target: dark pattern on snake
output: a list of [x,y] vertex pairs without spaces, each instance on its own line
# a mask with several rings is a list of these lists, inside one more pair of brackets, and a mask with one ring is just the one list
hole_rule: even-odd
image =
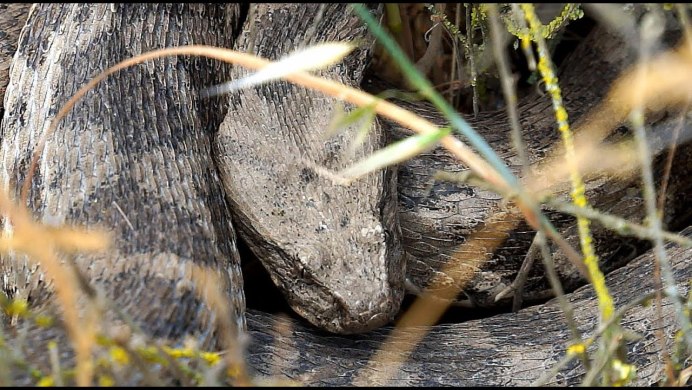
[[[333,109],[334,102],[286,83],[275,83],[231,95],[228,116],[221,98],[202,102],[196,91],[244,73],[213,61],[182,57],[159,60],[118,73],[86,95],[50,139],[33,184],[29,205],[42,222],[53,224],[68,222],[105,225],[115,230],[116,250],[104,256],[78,256],[75,260],[87,277],[155,337],[181,342],[184,335],[190,335],[209,348],[216,344],[211,311],[193,293],[192,264],[208,267],[222,279],[222,290],[232,306],[235,324],[244,328],[244,299],[230,211],[240,232],[260,256],[296,311],[312,322],[334,331],[353,332],[377,327],[395,316],[403,291],[403,268],[397,219],[401,218],[405,249],[420,263],[426,254],[440,252],[428,266],[412,266],[409,275],[414,281],[438,265],[460,236],[440,247],[427,247],[437,234],[468,233],[489,213],[497,212],[499,197],[474,189],[437,184],[430,197],[420,193],[435,167],[461,168],[438,150],[399,168],[400,213],[396,213],[393,170],[372,175],[350,188],[336,188],[300,164],[304,159],[336,169],[381,146],[387,135],[374,130],[359,155],[349,156],[340,151],[348,132],[326,140],[320,137]],[[2,126],[3,181],[12,190],[22,183],[33,146],[48,119],[67,98],[93,75],[127,57],[154,48],[194,43],[232,47],[238,8],[198,5],[98,5],[43,5],[37,8],[19,41]],[[526,384],[558,358],[568,338],[558,309],[550,303],[517,313],[458,325],[435,327],[394,378],[400,384]],[[349,384],[380,341],[385,330],[350,339],[329,337],[299,325],[292,328],[293,351],[283,338],[272,339],[272,319],[264,313],[249,313],[248,326],[253,339],[248,360],[259,372],[280,372],[312,383]],[[312,41],[364,37],[365,29],[344,5],[252,5],[236,47],[275,59],[304,43],[305,34],[314,34]],[[605,86],[627,62],[621,51],[584,44],[582,55],[605,70],[588,79],[576,74],[583,65],[574,59],[563,73],[568,109],[575,119],[603,96]],[[3,289],[40,307],[50,299],[48,279],[20,257],[2,256]],[[531,132],[529,147],[535,160],[552,141],[550,103],[532,98],[522,101],[524,127]],[[640,383],[654,383],[661,374],[657,342],[630,346],[641,366]],[[642,292],[624,281],[636,277],[648,282],[650,273],[641,274],[646,256],[610,277],[614,294],[630,300]],[[368,52],[363,48],[327,74],[354,86],[360,83]],[[511,155],[503,134],[493,130],[505,122],[501,114],[492,114],[474,123],[511,162]],[[510,283],[519,265],[492,260],[480,275],[498,275],[493,283]],[[571,296],[580,303],[577,318],[593,326],[597,314],[591,297],[583,290]],[[516,258],[530,239],[528,233],[516,233],[520,239],[510,240],[497,259]],[[648,340],[653,336],[652,313],[639,307],[631,314]],[[670,253],[681,281],[689,279],[689,250]],[[459,223],[430,224],[447,201],[460,213],[445,215]],[[55,335],[31,333],[36,361],[42,360],[43,342]],[[578,381],[580,367],[568,367],[557,377],[557,384]],[[488,298],[487,281],[477,282],[477,301]],[[673,122],[664,120],[655,127],[664,132]],[[664,306],[665,321],[672,321],[670,306]],[[611,187],[601,184],[594,188],[614,192]],[[680,161],[690,161],[685,148]]]

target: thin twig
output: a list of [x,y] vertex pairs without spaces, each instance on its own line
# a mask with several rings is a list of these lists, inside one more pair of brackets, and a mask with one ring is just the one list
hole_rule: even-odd
[[[549,198],[544,202],[552,209],[575,216],[587,218],[599,222],[602,226],[623,236],[633,236],[645,240],[652,240],[654,237],[654,232],[652,228],[626,220],[614,215],[599,211],[589,206],[580,207],[570,203]],[[685,247],[692,248],[692,239],[670,232],[661,230],[662,237],[668,241],[673,242]]]
[[[537,44],[539,57],[538,68],[546,84],[546,89],[551,97],[558,127],[564,146],[566,162],[570,169],[570,179],[572,187],[571,196],[574,203],[582,206],[587,204],[584,183],[575,163],[575,152],[572,133],[568,119],[568,115],[563,103],[562,95],[545,40],[540,31],[545,27],[539,21],[532,4],[522,4],[521,7],[529,24],[529,28]],[[588,271],[590,281],[593,285],[597,295],[602,317],[606,320],[611,314],[613,309],[612,298],[606,287],[604,276],[598,267],[598,258],[592,243],[592,237],[589,226],[590,223],[588,219],[577,217],[577,224],[584,263]]]
[[[461,77],[457,78],[458,47],[458,40],[452,37],[452,47],[451,66],[449,79],[451,83],[457,80],[457,79],[461,80]],[[461,7],[458,3],[455,7],[455,25],[458,29],[460,22],[461,11]],[[453,89],[450,93],[449,101],[453,104],[454,107],[458,107],[459,93],[454,93]],[[461,65],[459,62],[459,69],[461,69]]]
[[[634,91],[636,105],[631,111],[629,116],[638,148],[641,161],[644,200],[648,222],[653,232],[654,254],[661,267],[662,275],[666,285],[666,292],[670,295],[677,296],[677,289],[674,277],[663,246],[663,241],[661,221],[656,208],[656,200],[649,146],[646,140],[646,132],[644,128],[644,88],[638,88]],[[641,29],[641,39],[640,60],[641,64],[639,68],[637,86],[642,86],[646,81],[646,70],[652,48],[659,38],[662,31],[659,27],[662,23],[662,14],[650,13],[643,18]],[[692,324],[685,313],[683,305],[675,300],[674,308],[681,327],[682,333],[688,345],[692,345]]]
[[[435,67],[438,60],[443,53],[443,41],[442,37],[443,29],[442,25],[436,24],[431,29],[432,31],[429,39],[428,46],[424,54],[416,63],[416,67],[425,75],[429,75],[430,71]],[[447,4],[441,3],[436,5],[440,12],[444,12]]]
[[477,116],[479,111],[478,102],[477,77],[477,71],[475,63],[475,57],[473,41],[474,39],[474,28],[473,28],[471,15],[472,11],[472,5],[468,2],[465,6],[466,24],[466,54],[469,62],[471,81],[471,85],[473,93],[472,101],[472,105],[474,116],[475,118]]
[[[514,78],[511,76],[506,55],[501,45],[502,40],[500,23],[496,4],[488,4],[488,11],[493,51],[496,61],[502,85],[503,94],[505,98],[507,111],[510,121],[512,142],[518,155],[521,166],[522,177],[526,176],[527,171],[529,166],[529,162],[526,154],[526,147],[521,134],[521,127],[517,110],[517,99],[514,87]],[[522,288],[535,257],[536,251],[530,248],[538,249],[535,245],[539,242],[546,246],[545,240],[538,240],[539,231],[533,241],[520,270],[512,286],[515,290],[513,305],[513,310],[518,310],[521,305]],[[563,307],[563,311],[569,313],[568,307]],[[559,279],[556,279],[555,284],[560,284]],[[560,300],[560,303],[566,303],[566,301]],[[572,321],[572,318],[568,317],[568,321]],[[557,296],[561,295],[555,291]]]
[[[599,222],[602,226],[619,234],[625,236],[633,236],[643,240],[652,239],[653,235],[651,228],[646,226],[629,221],[618,216],[597,210],[589,206],[580,207],[568,202],[561,201],[550,197],[543,197],[541,201],[552,209],[578,217],[582,217]],[[466,171],[459,173],[453,173],[445,171],[437,171],[434,176],[434,180],[442,180],[462,184],[468,184],[498,193],[506,199],[510,199],[517,195],[511,193],[503,192],[503,190],[473,176],[470,171]],[[684,236],[663,230],[661,233],[666,240],[680,245],[686,248],[692,248],[692,239]]]
[[[655,297],[655,291],[651,291],[632,301],[624,305],[616,311],[612,317],[600,324],[594,333],[586,340],[582,343],[587,347],[593,343],[597,339],[611,326],[620,321],[621,318],[630,310],[637,306],[641,305]],[[567,354],[562,360],[555,365],[551,371],[546,373],[531,384],[531,387],[535,387],[543,386],[563,367],[576,357],[574,354]],[[679,300],[680,296],[668,297],[673,300]]]

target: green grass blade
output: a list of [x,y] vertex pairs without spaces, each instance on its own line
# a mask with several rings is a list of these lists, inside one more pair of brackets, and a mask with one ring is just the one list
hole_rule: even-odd
[[359,161],[354,165],[340,172],[339,176],[346,178],[348,180],[354,180],[376,170],[402,162],[430,149],[436,145],[440,139],[450,134],[451,128],[441,128],[436,132],[432,133],[415,135],[394,143],[372,154],[368,157]]

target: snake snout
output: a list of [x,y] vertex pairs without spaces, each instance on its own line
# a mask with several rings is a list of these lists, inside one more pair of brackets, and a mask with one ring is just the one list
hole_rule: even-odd
[[387,240],[382,233],[375,239],[369,236],[363,237],[358,231],[359,240],[344,240],[339,242],[325,241],[302,247],[290,263],[294,265],[293,278],[280,280],[288,302],[296,312],[316,326],[333,333],[348,334],[364,332],[377,328],[391,321],[398,312],[404,295],[404,272],[400,247]]
[[335,332],[347,334],[350,333],[360,333],[375,329],[384,325],[391,321],[397,313],[400,305],[401,299],[394,296],[395,294],[389,293],[370,298],[364,301],[360,300],[351,301],[334,294],[335,306],[339,308],[340,314],[332,321]]
[[[403,283],[399,283],[398,276],[385,273],[376,276],[372,274],[353,274],[333,273],[328,276],[322,274],[318,277],[308,270],[303,270],[303,278],[296,281],[289,293],[288,299],[294,310],[313,324],[330,332],[344,334],[349,334],[365,332],[382,326],[391,321],[398,312],[403,296]],[[309,295],[313,298],[309,301],[299,298],[304,295]]]

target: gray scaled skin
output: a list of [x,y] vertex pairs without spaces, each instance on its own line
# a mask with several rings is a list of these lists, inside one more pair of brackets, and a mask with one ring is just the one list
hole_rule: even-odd
[[[311,167],[317,164],[337,172],[384,145],[383,131],[376,122],[361,147],[353,154],[348,153],[349,146],[356,137],[358,126],[352,125],[331,136],[327,131],[335,112],[336,101],[323,95],[285,82],[274,82],[268,85],[245,89],[230,95],[228,113],[221,126],[215,143],[219,167],[239,232],[259,258],[294,310],[318,327],[337,333],[353,333],[367,331],[389,322],[398,311],[404,292],[404,267],[396,209],[395,172],[390,169],[371,174],[349,186],[340,186],[317,174]],[[368,40],[365,27],[346,4],[297,4],[283,5],[251,5],[246,25],[234,48],[275,60],[299,48],[320,42]],[[319,74],[355,87],[360,84],[368,47],[357,49],[338,65]],[[246,76],[248,72],[234,67],[231,80]]]
[[[220,62],[199,58],[166,57],[118,72],[94,88],[77,104],[48,139],[33,179],[28,205],[35,218],[43,224],[93,226],[111,231],[113,244],[107,252],[76,255],[73,260],[88,281],[148,334],[180,344],[187,335],[195,338],[203,349],[217,347],[215,314],[199,295],[192,274],[201,268],[218,277],[220,293],[230,302],[229,320],[238,331],[244,329],[245,300],[235,234],[219,177],[212,159],[212,135],[223,118],[223,105],[219,99],[201,101],[199,89],[226,80],[228,67]],[[7,89],[0,150],[0,183],[18,198],[34,148],[53,117],[70,96],[100,72],[131,56],[163,47],[191,44],[232,46],[232,29],[237,26],[238,7],[234,5],[166,4],[43,4],[35,6],[19,39]],[[55,309],[52,278],[24,256],[14,253],[1,255],[2,287],[10,296],[27,299],[35,308]],[[119,317],[108,311],[104,323],[115,326]],[[13,226],[5,221],[4,229],[9,232]]]

